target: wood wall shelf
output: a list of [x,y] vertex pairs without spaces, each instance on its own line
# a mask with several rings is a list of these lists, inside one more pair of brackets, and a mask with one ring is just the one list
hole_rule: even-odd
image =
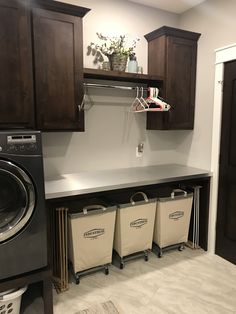
[[164,80],[163,77],[155,75],[140,74],[115,71],[109,71],[97,69],[88,68],[84,68],[84,78],[93,79],[108,80],[121,81],[125,82],[142,83],[150,85],[150,84],[157,85],[162,85]]

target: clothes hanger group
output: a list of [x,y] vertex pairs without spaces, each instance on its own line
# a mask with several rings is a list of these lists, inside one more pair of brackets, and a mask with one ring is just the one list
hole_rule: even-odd
[[166,111],[170,110],[171,106],[165,102],[162,98],[158,96],[159,92],[159,89],[155,87],[149,87],[148,90],[149,96],[146,98],[144,98],[144,91],[143,87],[136,87],[136,96],[131,106],[131,111],[134,112],[139,112],[154,111],[152,112],[159,111]]

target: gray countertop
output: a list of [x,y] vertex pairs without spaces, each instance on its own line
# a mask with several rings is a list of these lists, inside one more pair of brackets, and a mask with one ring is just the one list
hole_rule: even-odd
[[64,174],[60,176],[46,180],[45,183],[45,189],[46,199],[52,199],[64,197],[111,190],[139,186],[172,182],[180,180],[193,179],[211,176],[211,171],[174,164],[163,165],[140,167],[126,168],[110,170],[106,170],[86,172],[82,172],[70,174]]

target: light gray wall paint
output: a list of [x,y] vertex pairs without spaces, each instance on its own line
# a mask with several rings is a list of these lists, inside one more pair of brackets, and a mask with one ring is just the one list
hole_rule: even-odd
[[[179,161],[179,155],[184,164],[185,156],[178,152],[179,145],[186,141],[188,145],[192,132],[183,132],[147,131],[145,126],[146,120],[145,114],[130,114],[128,110],[133,100],[134,95],[119,91],[89,90],[89,95],[94,104],[85,114],[86,129],[84,133],[71,132],[67,133],[43,133],[43,140],[45,175],[49,177],[59,174],[95,170],[139,166],[174,162]],[[84,66],[89,67],[94,66],[92,56],[86,56],[87,45],[92,41],[96,41],[96,31],[106,34],[110,32],[120,34],[127,33],[141,38],[136,50],[139,64],[143,66],[145,73],[147,69],[147,43],[143,35],[164,25],[178,26],[178,15],[132,3],[120,0],[102,0],[98,1],[90,0],[71,0],[63,2],[68,2],[93,9],[84,17]],[[136,158],[135,149],[139,142],[144,142],[144,153],[142,158]],[[90,104],[86,102],[86,109]]]
[[[168,25],[198,32],[202,34],[199,40],[198,47],[195,122],[194,131],[146,131],[145,126],[145,115],[133,115],[126,113],[132,101],[132,97],[119,92],[108,94],[104,91],[95,97],[96,92],[89,90],[95,104],[90,110],[86,111],[86,133],[52,133],[43,135],[43,142],[46,176],[71,172],[147,165],[174,162],[185,164],[201,168],[210,169],[211,151],[214,75],[215,49],[236,42],[236,21],[235,17],[236,7],[236,0],[209,0],[186,12],[180,16],[173,14],[124,1],[110,0],[95,1],[91,0],[68,0],[67,2],[88,7],[93,10],[84,17],[84,63],[86,67],[94,66],[91,57],[86,56],[86,47],[90,42],[96,40],[96,31],[107,33],[109,29],[117,33],[127,33],[142,38],[137,48],[138,63],[143,66],[146,73],[147,67],[147,44],[142,35],[164,25]],[[140,142],[144,142],[144,155],[140,159],[135,157],[135,147]]]
[[196,95],[195,126],[194,131],[191,136],[178,146],[177,151],[188,161],[186,163],[199,167],[210,169],[211,155],[212,131],[213,107],[213,103],[215,60],[215,55],[214,50],[223,46],[226,46],[236,42],[236,20],[235,16],[236,8],[236,0],[209,0],[205,2],[181,15],[179,27],[185,29],[202,33],[199,41],[198,50],[197,76]]

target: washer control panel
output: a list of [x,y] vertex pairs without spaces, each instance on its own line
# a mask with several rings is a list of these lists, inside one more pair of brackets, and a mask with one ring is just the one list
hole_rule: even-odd
[[6,134],[3,139],[2,135],[0,141],[0,152],[4,153],[22,155],[32,155],[40,153],[41,149],[41,143],[39,137],[38,139],[39,134],[34,134],[28,133],[26,134],[22,132],[22,134],[18,133],[19,134],[10,134],[12,135]]

